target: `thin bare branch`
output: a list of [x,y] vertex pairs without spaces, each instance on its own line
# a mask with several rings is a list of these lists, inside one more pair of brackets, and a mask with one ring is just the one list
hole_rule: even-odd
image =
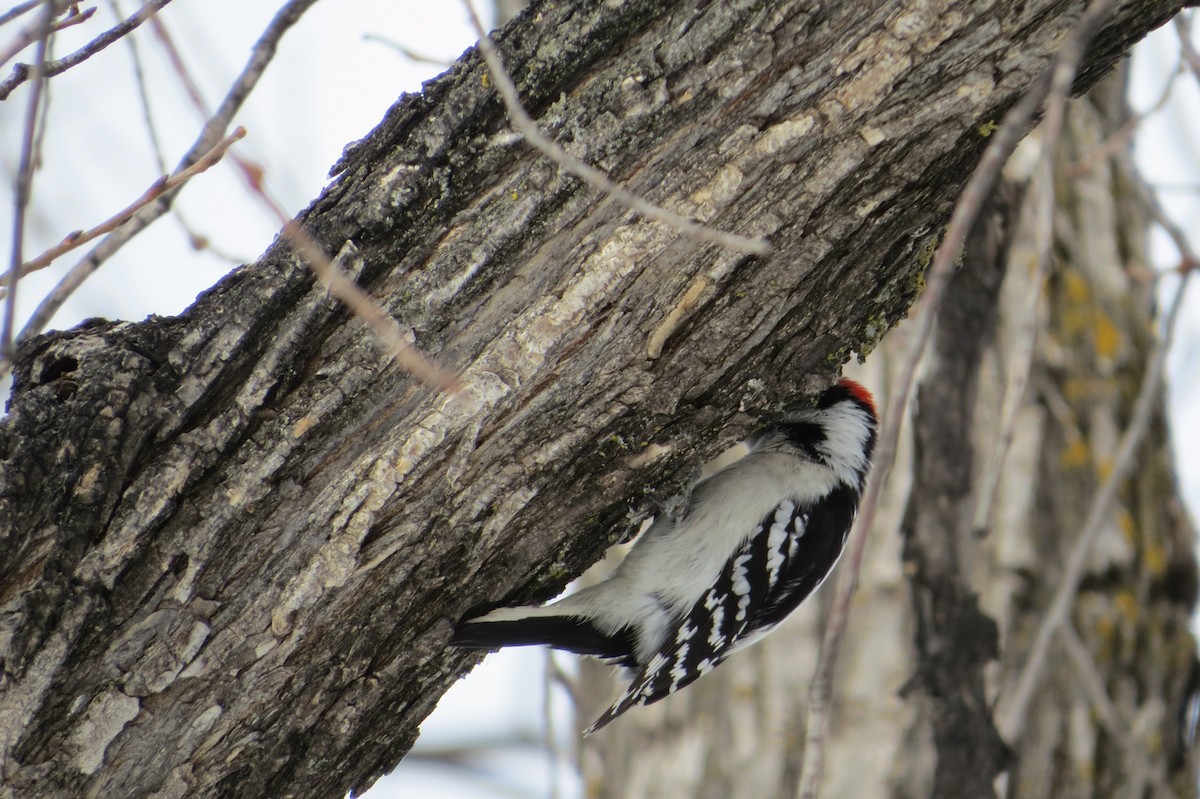
[[953,213],[944,237],[927,272],[925,293],[916,316],[917,327],[894,385],[889,390],[883,430],[875,456],[875,463],[848,546],[849,553],[838,580],[837,591],[822,642],[821,653],[811,687],[806,736],[798,795],[803,799],[816,799],[823,775],[824,748],[831,705],[833,675],[852,602],[858,583],[867,542],[887,478],[895,461],[903,420],[907,417],[909,402],[919,365],[931,336],[937,311],[967,235],[1004,165],[1044,99],[1066,96],[1085,47],[1113,6],[1115,0],[1093,0],[1058,52],[1049,69],[1006,114],[975,169]]
[[[38,40],[39,29],[36,23],[19,32],[13,42],[4,50],[0,52],[0,65],[5,64],[24,49]],[[90,20],[95,12],[95,8],[89,8],[82,11],[75,9],[74,4],[65,4],[60,1],[57,5],[68,5],[67,16],[60,19],[55,19],[51,22],[50,31],[56,32]],[[63,11],[56,8],[55,13],[59,15]]]
[[[81,63],[138,27],[146,20],[172,0],[150,0],[139,10],[121,23],[106,31],[72,54],[46,64],[42,77],[53,77]],[[25,64],[16,64],[9,76],[0,85],[0,100],[5,100],[14,89],[30,77],[31,68]]]
[[1078,535],[1050,606],[1043,616],[1028,657],[1018,679],[1016,688],[1002,700],[997,713],[998,727],[1004,737],[1009,741],[1020,732],[1038,679],[1045,664],[1051,641],[1066,622],[1095,539],[1107,518],[1108,511],[1120,483],[1133,463],[1134,454],[1149,427],[1160,391],[1167,358],[1190,277],[1195,270],[1184,272],[1164,323],[1163,336],[1144,375],[1131,420],[1123,435],[1110,472],[1094,498],[1085,521]]
[[[281,8],[255,44],[248,61],[215,113],[206,122],[197,139],[177,167],[177,171],[185,169],[213,148],[223,137],[234,116],[257,83],[273,58],[280,39],[317,0],[291,0]],[[40,332],[74,290],[129,241],[168,211],[179,189],[165,193],[139,211],[126,223],[103,239],[98,245],[73,267],[51,296],[45,297],[22,330],[19,339],[24,340]]]
[[1041,148],[1037,166],[1031,180],[1032,193],[1031,198],[1035,205],[1033,218],[1034,262],[1024,303],[1013,358],[1008,366],[1006,385],[1001,407],[1001,415],[993,455],[979,482],[971,519],[976,532],[983,533],[988,529],[1004,466],[1014,438],[1017,416],[1023,400],[1034,360],[1039,328],[1039,311],[1045,282],[1048,274],[1053,233],[1055,196],[1054,160],[1064,122],[1067,96],[1074,73],[1073,67],[1069,72],[1057,70],[1046,103],[1046,112],[1041,127]]
[[0,15],[0,26],[5,24],[31,10],[42,2],[42,0],[27,0],[23,3],[19,3],[9,10]]
[[1113,737],[1130,761],[1138,767],[1142,774],[1149,776],[1157,792],[1156,796],[1166,799],[1179,799],[1178,795],[1165,779],[1161,769],[1153,767],[1150,763],[1146,745],[1138,743],[1129,733],[1133,726],[1132,720],[1124,717],[1109,697],[1102,677],[1092,655],[1071,624],[1065,624],[1061,631],[1061,638],[1068,655],[1075,663],[1074,673],[1079,679],[1106,731]]
[[[298,256],[310,267],[332,295],[340,300],[371,329],[379,341],[401,367],[423,382],[453,394],[461,393],[463,387],[456,375],[436,365],[411,345],[412,332],[405,332],[393,318],[338,267],[319,244],[304,229],[288,216],[284,209],[267,191],[264,185],[264,169],[232,152],[231,157],[249,190],[281,223],[283,236],[289,240]],[[157,19],[153,26],[192,102],[203,113],[207,113],[202,95],[165,26]]]
[[560,766],[573,762],[573,753],[567,751],[560,744],[554,717],[554,687],[562,687],[574,702],[576,694],[572,676],[561,667],[556,658],[555,650],[547,648],[544,654],[545,668],[543,690],[543,746],[547,755],[550,787],[548,799],[561,799],[564,793],[560,777]]
[[1166,213],[1153,190],[1135,169],[1130,171],[1134,178],[1140,201],[1155,222],[1161,227],[1171,240],[1180,256],[1180,264],[1177,271],[1182,275],[1186,275],[1200,266],[1200,257],[1195,252],[1187,235],[1179,225]]
[[208,117],[211,113],[199,87],[185,63],[179,50],[161,18],[156,18],[150,22],[150,27],[166,52],[174,70],[184,87],[190,100],[203,117]]
[[[61,242],[22,266],[20,276],[24,276],[48,266],[58,257],[91,241],[103,234],[110,232],[126,222],[138,211],[165,193],[182,185],[196,175],[207,170],[220,161],[230,146],[247,135],[245,129],[238,127],[193,165],[172,175],[165,175],[156,181],[135,201],[103,222],[86,231],[76,231],[67,235]],[[6,286],[0,286],[0,298],[6,295]],[[5,278],[5,284],[12,278]]]
[[1180,52],[1184,62],[1193,75],[1200,81],[1200,53],[1196,50],[1191,37],[1191,20],[1189,15],[1180,13],[1173,20],[1181,48]]
[[[127,36],[124,41],[129,48],[134,75],[134,81],[137,88],[145,128],[150,141],[155,161],[160,173],[167,174],[169,170],[161,141],[153,118],[153,114],[145,77],[145,70],[136,36]],[[202,250],[228,262],[233,267],[247,262],[246,258],[224,251],[214,246],[209,237],[197,230],[188,220],[178,206],[172,206],[171,214],[187,236],[190,244],[197,251]],[[115,0],[108,0],[108,4],[118,18],[123,16],[119,3]],[[150,23],[161,23],[161,18],[156,16]]]
[[976,535],[983,535],[990,528],[991,512],[995,505],[1004,465],[1014,437],[1016,419],[1022,404],[1033,363],[1039,328],[1039,314],[1045,278],[1048,271],[1054,195],[1051,159],[1054,151],[1046,142],[1032,183],[1034,193],[1032,199],[1037,205],[1034,221],[1035,261],[1022,306],[1013,355],[1006,371],[1007,377],[993,454],[977,485],[971,520]]
[[293,220],[285,220],[283,234],[291,243],[297,253],[315,273],[332,295],[348,306],[355,315],[366,323],[400,366],[423,382],[453,394],[461,393],[463,386],[456,375],[432,363],[410,343],[411,332],[405,333],[395,320],[328,258],[321,246]]
[[732,250],[760,255],[768,255],[772,246],[765,240],[748,238],[720,231],[666,210],[649,202],[615,183],[600,171],[571,156],[554,141],[545,135],[522,105],[513,82],[506,72],[495,47],[476,14],[470,0],[462,0],[479,38],[479,47],[506,107],[511,122],[529,144],[567,172],[646,218],[661,222],[693,239],[718,245]]
[[[137,89],[145,126],[159,172],[165,174],[169,171],[161,141],[154,123],[151,104],[145,76],[145,71],[138,42],[138,36],[127,36],[124,40],[129,49],[134,75],[134,82]],[[114,15],[118,18],[125,16],[118,0],[108,0],[108,5]]]
[[1074,163],[1065,168],[1064,173],[1067,178],[1076,178],[1087,174],[1099,164],[1125,150],[1129,147],[1134,135],[1146,119],[1162,110],[1172,96],[1175,84],[1183,69],[1183,60],[1171,71],[1157,100],[1143,112],[1134,115],[1116,131]]
[[[260,169],[233,154],[233,158],[251,189],[276,215],[283,225],[283,234],[333,294],[369,325],[400,366],[421,380],[451,393],[459,393],[462,387],[456,376],[436,366],[411,346],[397,323],[373,300],[337,268],[320,247],[301,227],[287,217],[279,205],[268,196],[262,187]],[[207,168],[224,154],[228,147],[219,145],[153,187],[132,207],[118,214],[114,225],[105,224],[95,233],[99,235],[136,219],[140,211],[155,211],[151,203],[167,197],[192,175]],[[194,103],[203,110],[203,100],[165,29],[160,25],[156,29]],[[73,270],[42,304],[53,302],[56,309],[83,279]],[[55,249],[64,251],[78,245],[86,233],[66,240]],[[230,144],[245,134],[240,132],[226,141]],[[85,276],[95,270],[85,258],[88,268]],[[310,6],[313,1],[296,5]]]
[[51,0],[46,0],[39,24],[40,32],[37,44],[33,82],[27,104],[22,136],[22,146],[17,177],[14,188],[14,210],[12,247],[8,275],[9,290],[6,303],[3,325],[0,329],[0,377],[7,375],[15,356],[14,337],[17,287],[23,258],[25,223],[32,185],[37,141],[36,129],[43,99],[44,75],[41,66],[46,62],[55,8]]
[[426,55],[413,50],[399,42],[384,36],[372,33],[368,33],[363,36],[364,41],[375,42],[386,46],[396,51],[406,58],[414,62],[434,65],[446,69],[454,62]]

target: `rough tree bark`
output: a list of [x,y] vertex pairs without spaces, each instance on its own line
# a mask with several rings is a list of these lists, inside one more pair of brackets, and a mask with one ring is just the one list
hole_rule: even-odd
[[[499,36],[499,47],[529,109],[565,147],[653,201],[730,231],[769,238],[773,255],[757,259],[699,244],[660,224],[646,222],[563,174],[513,136],[487,74],[472,52],[421,95],[401,98],[374,133],[344,154],[334,183],[299,219],[412,334],[417,345],[463,376],[464,396],[440,396],[384,361],[375,342],[281,243],[219,283],[179,318],[92,324],[32,341],[20,351],[14,392],[0,442],[0,796],[329,796],[364,788],[401,759],[440,693],[477,658],[444,649],[452,622],[473,606],[548,597],[690,479],[698,465],[759,421],[824,386],[851,351],[867,352],[912,303],[936,232],[984,143],[986,131],[1039,75],[1082,4],[1063,2],[696,3],[634,0],[534,5]],[[1180,0],[1153,0],[1119,8],[1092,46],[1078,88],[1092,84],[1140,37],[1180,8]]]
[[[910,446],[895,473],[911,475],[911,481],[896,480],[874,537],[840,669],[823,796],[984,797],[1032,798],[1157,796],[1197,796],[1196,761],[1180,739],[1179,722],[1196,645],[1187,625],[1196,601],[1194,538],[1177,496],[1161,406],[1097,548],[1075,606],[1073,633],[1088,643],[1083,664],[1061,645],[1054,647],[1026,722],[1007,746],[997,734],[992,708],[1010,695],[1088,506],[1110,462],[1154,347],[1153,286],[1136,276],[1148,274],[1145,217],[1123,158],[1095,159],[1097,147],[1128,121],[1120,75],[1070,105],[1058,167],[1052,261],[1032,373],[992,513],[980,524],[974,514],[994,456],[1003,393],[1027,340],[1037,210],[1047,186],[1005,184],[977,223],[953,282],[921,380]],[[580,750],[583,777],[594,799],[793,796],[810,680],[822,633],[818,608],[808,607],[770,638],[675,698],[614,722],[614,734],[590,738]],[[874,387],[890,383],[883,374],[908,347],[903,326],[879,348],[861,377]],[[601,666],[585,666],[581,724],[612,694]],[[1108,694],[1123,735],[1110,730],[1087,685],[1094,680]]]

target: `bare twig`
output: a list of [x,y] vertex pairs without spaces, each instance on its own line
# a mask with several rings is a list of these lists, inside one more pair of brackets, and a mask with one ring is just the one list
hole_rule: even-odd
[[25,220],[31,191],[35,160],[36,128],[43,97],[44,77],[41,67],[46,61],[54,12],[54,4],[47,0],[39,23],[40,31],[36,51],[33,81],[27,104],[22,136],[22,146],[17,177],[14,189],[14,210],[12,247],[8,275],[9,290],[6,303],[3,325],[0,329],[0,378],[8,373],[15,355],[13,334],[15,326],[16,304],[16,293],[23,257]]
[[399,365],[418,379],[449,393],[459,394],[464,388],[456,375],[434,364],[412,346],[405,333],[394,319],[332,262],[318,243],[293,220],[284,220],[283,234],[291,243],[296,252],[314,272],[331,293],[349,307],[354,314],[365,322]]
[[1163,336],[1145,373],[1130,422],[1123,435],[1110,472],[1094,498],[1085,521],[1078,535],[1050,606],[1043,616],[1028,657],[1012,693],[1003,698],[997,716],[999,731],[1010,742],[1020,731],[1053,637],[1064,625],[1085,569],[1087,559],[1097,534],[1104,525],[1110,505],[1121,481],[1132,464],[1135,451],[1149,427],[1161,386],[1165,366],[1188,282],[1194,270],[1184,273],[1165,320]]
[[543,745],[547,754],[550,786],[548,799],[560,799],[563,794],[559,772],[560,765],[569,762],[568,755],[559,744],[557,732],[554,722],[554,688],[559,685],[566,690],[574,701],[575,692],[571,676],[564,671],[557,661],[555,650],[547,648],[544,654],[545,663],[544,684],[543,724],[544,738]]
[[[99,236],[114,230],[127,221],[139,210],[166,193],[182,185],[196,175],[207,170],[220,161],[230,146],[246,135],[245,128],[238,127],[198,161],[187,168],[172,175],[165,175],[156,181],[135,201],[103,222],[86,231],[76,231],[67,235],[60,243],[23,265],[20,273],[22,277],[50,265],[56,258],[93,240]],[[5,286],[0,286],[0,298],[6,294]]]
[[[1193,43],[1192,34],[1192,22],[1193,18],[1191,13],[1178,13],[1173,20],[1183,62],[1197,83],[1200,83],[1200,54]],[[1193,153],[1193,157],[1197,157],[1193,143],[1188,137],[1183,140],[1189,147]]]
[[1053,150],[1046,139],[1038,168],[1033,178],[1034,193],[1031,199],[1037,205],[1034,221],[1035,260],[1024,300],[1020,309],[1022,314],[1014,346],[1014,353],[1007,370],[1007,378],[993,454],[978,482],[971,518],[975,535],[983,535],[990,528],[991,512],[997,496],[1004,465],[1014,437],[1016,418],[1021,407],[1033,362],[1039,327],[1039,310],[1049,262],[1049,252],[1052,241],[1052,221],[1054,196],[1052,166]]
[[166,52],[176,73],[184,87],[190,100],[204,118],[208,118],[210,112],[198,85],[187,68],[180,52],[161,18],[156,18],[150,21],[150,27]]
[[1135,178],[1141,201],[1146,209],[1172,240],[1180,255],[1182,277],[1166,318],[1163,336],[1144,377],[1131,421],[1123,436],[1111,471],[1095,497],[1086,520],[1077,538],[1058,588],[1038,630],[1033,646],[1010,699],[998,714],[1000,731],[1009,740],[1019,732],[1054,633],[1063,627],[1082,576],[1088,554],[1102,524],[1120,481],[1131,464],[1134,451],[1148,428],[1188,282],[1199,262],[1184,231],[1166,215],[1156,197],[1143,180]]
[[1191,36],[1191,21],[1189,15],[1181,13],[1175,16],[1173,21],[1176,29],[1180,45],[1180,51],[1184,62],[1195,77],[1200,81],[1200,55],[1193,44]]
[[571,156],[554,141],[544,134],[522,105],[513,82],[506,72],[494,45],[484,29],[469,0],[462,0],[479,38],[479,47],[506,107],[511,122],[529,144],[564,170],[646,218],[661,222],[693,239],[719,245],[728,249],[766,256],[772,248],[766,240],[748,238],[720,231],[673,213],[651,203],[615,183],[600,171]]
[[[248,61],[217,110],[207,121],[196,141],[181,160],[177,170],[185,169],[209,151],[225,136],[232,119],[254,87],[273,58],[280,39],[317,0],[291,0],[281,8],[255,44]],[[169,210],[178,189],[165,193],[136,213],[129,221],[107,236],[75,266],[41,303],[18,337],[23,340],[40,332],[73,291],[129,241]]]
[[[433,364],[411,345],[398,324],[331,261],[319,244],[288,216],[263,188],[262,169],[231,152],[231,157],[249,188],[278,219],[283,227],[283,233],[298,254],[312,269],[330,292],[349,307],[353,313],[366,323],[400,366],[422,381],[454,394],[463,390],[457,376]],[[138,215],[144,212],[154,213],[154,218],[163,214],[151,203],[168,197],[183,181],[174,179],[188,172],[204,171],[196,168],[205,155],[192,158],[190,152],[183,165],[164,185],[153,187],[133,208],[120,212],[118,223],[137,221]],[[164,26],[160,23],[154,27],[194,105],[206,115],[205,103]],[[81,283],[81,279],[62,283],[48,299],[57,299],[65,284],[67,294]],[[272,54],[275,42],[264,33],[258,44],[268,43]],[[302,10],[316,1],[290,4]],[[284,12],[279,13],[268,32],[277,26]],[[88,274],[96,268],[85,259]],[[106,232],[116,226],[109,226],[97,233]],[[205,133],[213,128],[211,119]],[[218,149],[222,155],[227,145]],[[220,158],[217,154],[208,165]],[[222,108],[229,105],[228,96]]]
[[414,62],[430,64],[444,68],[451,66],[453,62],[423,54],[413,50],[399,42],[384,36],[372,33],[368,33],[363,36],[364,41],[369,41],[382,44],[398,52],[406,58]]
[[[138,27],[143,22],[172,0],[150,0],[138,11],[122,22],[97,37],[74,53],[46,64],[42,77],[53,77],[81,63]],[[29,79],[31,70],[29,66],[24,64],[16,64],[9,76],[0,85],[0,100],[5,100],[14,88]]]
[[[40,30],[37,23],[19,32],[13,42],[4,50],[0,52],[0,66],[6,63],[31,44],[38,40]],[[87,21],[95,14],[95,8],[89,8],[82,11],[77,11],[72,4],[67,10],[67,15],[61,19],[53,19],[50,26],[51,32],[56,32]],[[62,13],[56,7],[55,14]],[[40,0],[34,0],[31,6]]]
[[[156,165],[161,173],[165,174],[169,172],[161,140],[154,122],[151,104],[145,78],[145,71],[136,36],[127,36],[124,41],[129,48],[134,72],[134,81],[137,88],[145,127],[151,144]],[[187,236],[193,249],[206,251],[236,266],[246,262],[246,259],[214,247],[209,238],[193,227],[178,206],[172,206],[171,214]],[[118,18],[123,16],[117,0],[108,0],[108,4]],[[162,19],[156,16],[150,23],[160,23]],[[206,111],[205,118],[209,116]]]
[[937,310],[966,237],[1002,167],[1026,129],[1038,107],[1054,87],[1066,94],[1086,45],[1114,4],[1113,0],[1093,0],[1064,43],[1047,74],[1037,81],[1005,116],[976,167],[952,215],[943,240],[928,270],[926,290],[916,320],[917,326],[895,384],[889,388],[884,428],[875,456],[875,464],[848,546],[849,554],[838,581],[837,592],[822,641],[821,654],[811,688],[804,753],[798,795],[803,799],[816,799],[823,774],[824,744],[830,712],[833,673],[853,598],[856,592],[867,541],[886,481],[895,460],[902,423],[906,416],[916,374],[933,329]]
[[1078,160],[1065,168],[1064,173],[1067,178],[1076,178],[1088,174],[1098,164],[1128,148],[1135,134],[1145,120],[1165,107],[1172,95],[1175,83],[1182,72],[1183,60],[1172,70],[1159,96],[1151,106],[1142,112],[1135,114],[1112,134]]
[[[409,336],[385,310],[341,270],[328,256],[321,245],[293,220],[265,188],[263,168],[231,152],[231,158],[248,189],[281,224],[283,236],[288,239],[296,253],[313,271],[331,294],[340,300],[371,329],[378,340],[401,367],[423,382],[450,393],[461,393],[462,386],[456,375],[439,367],[412,346]],[[178,76],[183,83],[192,102],[203,113],[207,113],[203,97],[166,28],[160,20],[156,20],[153,28],[167,52]]]
[[1162,771],[1151,764],[1145,746],[1135,741],[1129,731],[1132,727],[1132,722],[1124,716],[1112,702],[1105,688],[1103,679],[1092,655],[1071,624],[1065,624],[1061,630],[1061,638],[1068,655],[1075,663],[1074,674],[1078,677],[1105,729],[1113,738],[1126,755],[1155,785],[1156,795],[1162,799],[1179,799],[1178,795],[1163,776]]
[[3,25],[22,15],[40,4],[43,0],[26,0],[26,2],[16,4],[15,6],[0,15],[0,25]]
[[[134,82],[137,89],[145,126],[159,172],[165,174],[169,171],[161,142],[154,122],[144,69],[137,36],[127,36],[124,40],[129,49],[134,75]],[[109,7],[116,18],[123,17],[123,11],[117,0],[108,0]]]
[[1200,257],[1193,250],[1188,236],[1178,224],[1166,213],[1153,190],[1136,170],[1130,170],[1143,207],[1148,211],[1154,221],[1161,227],[1171,240],[1180,256],[1181,262],[1178,269],[1179,273],[1185,276],[1200,266]]
[[1004,466],[1014,438],[1017,417],[1032,369],[1039,327],[1038,317],[1044,285],[1048,273],[1053,233],[1055,196],[1054,177],[1054,159],[1064,123],[1066,100],[1074,74],[1074,66],[1067,70],[1056,66],[1046,104],[1046,112],[1041,127],[1041,149],[1037,167],[1031,181],[1033,192],[1031,199],[1035,204],[1033,217],[1034,263],[1023,307],[1023,312],[1013,356],[1009,365],[994,453],[979,482],[971,518],[975,530],[979,535],[988,529]]

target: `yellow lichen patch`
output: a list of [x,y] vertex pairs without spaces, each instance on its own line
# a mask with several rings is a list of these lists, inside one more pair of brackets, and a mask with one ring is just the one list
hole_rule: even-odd
[[1063,277],[1063,285],[1066,296],[1071,303],[1082,304],[1089,302],[1090,294],[1089,286],[1086,281],[1080,274],[1073,272],[1068,272]]
[[1121,618],[1130,623],[1134,622],[1138,616],[1139,604],[1135,596],[1132,591],[1126,589],[1118,592],[1113,598],[1113,605],[1114,609]]
[[1136,526],[1133,518],[1126,508],[1118,508],[1117,515],[1117,521],[1123,537],[1129,544],[1136,544]]
[[1061,390],[1064,398],[1069,402],[1075,403],[1089,396],[1091,389],[1090,381],[1085,378],[1077,377],[1070,377],[1063,381]]
[[1107,478],[1111,472],[1113,467],[1113,461],[1112,457],[1103,457],[1096,460],[1095,467],[1096,475],[1098,479],[1103,480]]
[[1168,561],[1166,550],[1158,541],[1149,541],[1145,547],[1143,554],[1143,560],[1145,571],[1150,577],[1157,578],[1163,577],[1167,571]]
[[1088,332],[1091,326],[1093,315],[1090,308],[1069,305],[1062,310],[1062,329],[1069,335],[1077,335]]
[[1083,438],[1079,438],[1064,448],[1060,454],[1060,464],[1063,469],[1078,469],[1086,467],[1090,461],[1091,454],[1086,442]]
[[1097,311],[1094,316],[1093,331],[1096,351],[1099,356],[1110,360],[1115,358],[1119,351],[1121,343],[1121,335],[1119,330],[1107,314]]

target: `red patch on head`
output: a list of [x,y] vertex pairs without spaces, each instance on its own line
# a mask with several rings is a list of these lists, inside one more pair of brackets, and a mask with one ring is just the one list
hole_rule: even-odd
[[857,399],[867,406],[873,415],[878,417],[878,413],[876,407],[873,396],[864,386],[857,382],[848,378],[843,377],[838,380],[837,385],[847,390]]

